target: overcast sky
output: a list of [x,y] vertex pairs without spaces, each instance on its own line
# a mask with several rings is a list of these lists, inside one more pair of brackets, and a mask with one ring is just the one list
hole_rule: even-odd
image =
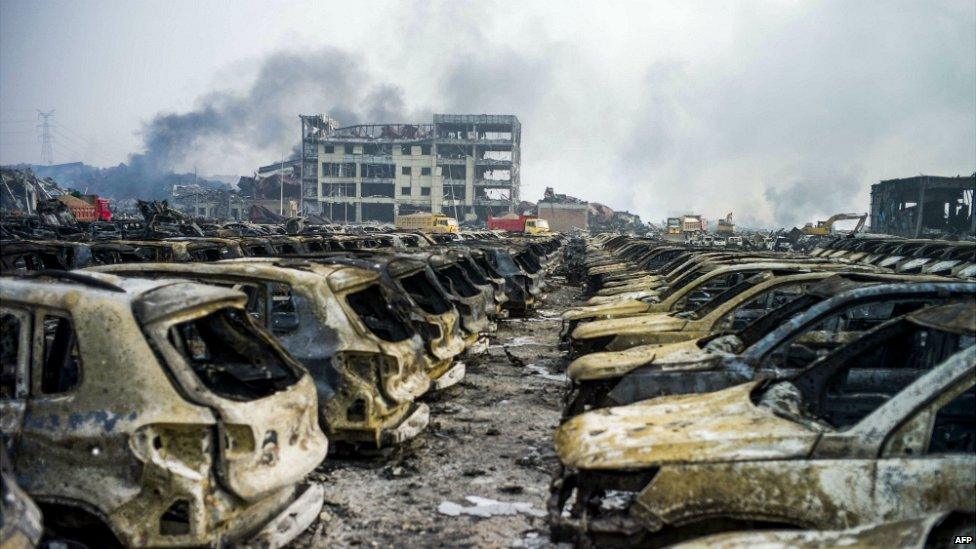
[[102,167],[128,161],[131,153],[147,153],[161,167],[218,175],[247,174],[289,152],[298,136],[298,113],[333,113],[342,123],[428,121],[432,112],[516,114],[523,124],[522,198],[537,201],[546,186],[657,221],[671,212],[699,212],[712,219],[732,211],[738,222],[774,226],[801,224],[841,211],[867,211],[871,182],[919,174],[966,175],[976,170],[976,3],[972,0],[925,2],[878,1],[552,2],[437,2],[73,1],[67,2],[0,0],[0,163],[37,162],[40,156],[36,109],[55,110],[55,162],[82,160]]

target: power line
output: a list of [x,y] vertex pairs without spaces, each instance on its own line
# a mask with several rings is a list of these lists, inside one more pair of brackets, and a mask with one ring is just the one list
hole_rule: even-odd
[[83,142],[69,136],[60,131],[60,127],[54,127],[55,134],[63,139],[76,144],[80,146],[86,146],[90,145],[90,142]]
[[[86,136],[68,126],[66,126],[62,120],[58,122],[58,128],[66,131],[86,143],[91,144],[97,147],[100,143],[104,143],[104,135],[102,139],[96,140]],[[125,150],[129,147],[122,146],[116,141],[110,139],[108,144],[120,150]],[[110,160],[107,164],[114,164],[118,162],[115,160]],[[104,160],[108,159],[108,156],[104,155],[100,155]]]

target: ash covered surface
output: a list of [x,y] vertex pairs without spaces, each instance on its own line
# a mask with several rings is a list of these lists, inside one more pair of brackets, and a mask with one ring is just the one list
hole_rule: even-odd
[[[501,320],[485,355],[465,359],[468,373],[460,385],[429,401],[432,421],[426,433],[407,447],[376,458],[338,459],[330,457],[311,477],[325,486],[325,505],[318,521],[294,542],[294,547],[367,546],[427,547],[438,546],[549,547],[547,522],[543,516],[557,459],[552,448],[552,436],[558,424],[566,385],[564,353],[557,349],[561,310],[580,303],[580,290],[558,277],[550,277],[551,291],[534,318]],[[440,511],[472,506],[472,497],[516,504],[522,512],[502,513],[484,512],[485,516]],[[509,506],[489,505],[488,509],[501,509]]]

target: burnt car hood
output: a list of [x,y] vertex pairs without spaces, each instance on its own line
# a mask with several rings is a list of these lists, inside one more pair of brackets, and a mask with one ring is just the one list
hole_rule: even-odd
[[596,296],[612,296],[624,293],[642,291],[654,291],[665,285],[667,281],[661,280],[656,280],[652,281],[641,281],[635,282],[629,281],[625,284],[620,285],[613,287],[606,287],[602,288],[596,292]]
[[649,306],[648,302],[637,300],[623,300],[615,302],[599,305],[576,307],[565,311],[562,315],[562,319],[566,321],[579,320],[590,318],[640,314],[648,312]]
[[573,361],[567,368],[567,375],[574,380],[581,381],[618,378],[641,366],[652,364],[659,366],[662,370],[675,369],[689,370],[711,368],[721,358],[716,354],[703,350],[698,345],[698,340],[687,340],[673,343],[642,345],[619,351],[595,352],[584,355]]
[[586,303],[589,305],[596,305],[612,303],[623,300],[636,300],[654,298],[658,297],[661,293],[660,289],[653,290],[629,291],[611,295],[597,295],[589,298]]
[[687,324],[688,320],[673,317],[663,313],[649,313],[640,315],[592,321],[580,324],[572,331],[572,339],[580,340],[622,335],[637,335],[645,333],[679,331]]
[[759,382],[751,382],[712,393],[661,397],[628,405],[590,411],[570,419],[557,430],[555,441],[557,454],[564,465],[581,469],[594,470],[644,469],[668,464],[766,460],[800,458],[809,455],[821,433],[777,416],[751,402],[750,394]]

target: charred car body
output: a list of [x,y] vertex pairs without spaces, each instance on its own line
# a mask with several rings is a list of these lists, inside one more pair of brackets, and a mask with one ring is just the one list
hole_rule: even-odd
[[976,313],[970,301],[920,309],[888,321],[816,361],[806,369],[787,379],[749,382],[715,392],[669,396],[583,413],[558,428],[555,445],[565,471],[554,483],[550,511],[554,538],[598,543],[621,542],[660,545],[688,539],[714,528],[719,531],[746,529],[757,521],[804,528],[839,529],[885,521],[904,520],[948,509],[976,512],[971,494],[976,487],[976,401]]
[[298,534],[313,520],[323,502],[320,485],[302,486],[300,481],[324,458],[328,445],[315,417],[316,389],[306,371],[265,331],[251,321],[244,308],[246,295],[229,289],[171,280],[124,279],[106,274],[43,273],[39,276],[0,279],[3,296],[3,430],[15,473],[23,488],[44,508],[47,529],[56,531],[86,525],[89,533],[102,531],[126,545],[203,545],[248,541],[279,543]]
[[326,265],[295,259],[253,259],[201,264],[140,264],[99,267],[99,271],[142,277],[179,277],[239,289],[248,295],[247,310],[255,320],[265,326],[311,373],[317,389],[321,423],[331,439],[355,444],[370,443],[375,446],[395,444],[413,438],[427,426],[429,413],[426,405],[414,401],[429,388],[419,337],[407,323],[386,308],[383,289],[377,273],[350,265]]

